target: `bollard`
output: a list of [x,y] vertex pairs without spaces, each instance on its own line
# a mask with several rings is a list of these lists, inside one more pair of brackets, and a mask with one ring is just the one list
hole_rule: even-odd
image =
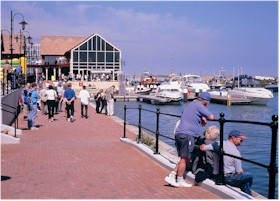
[[231,97],[228,93],[227,98],[227,105],[228,107],[231,106]]
[[124,105],[124,134],[123,138],[126,138],[126,113],[127,107],[128,106]]
[[270,199],[274,199],[275,197],[275,182],[277,169],[276,166],[276,161],[277,143],[278,124],[278,115],[273,115],[272,118],[271,128],[272,130],[271,149],[270,165],[268,170],[269,172],[269,191],[268,198]]
[[157,108],[156,115],[157,119],[156,124],[156,149],[154,153],[155,154],[159,154],[159,122],[160,108]]
[[141,140],[141,111],[142,107],[140,104],[138,110],[139,108],[139,122],[138,127],[139,129],[137,142],[138,144]]
[[219,185],[223,185],[225,184],[224,177],[224,169],[223,152],[224,154],[223,145],[223,138],[224,125],[225,121],[224,117],[224,113],[220,113],[219,124],[220,122],[220,142],[219,159],[219,175],[216,181],[215,180],[215,184]]

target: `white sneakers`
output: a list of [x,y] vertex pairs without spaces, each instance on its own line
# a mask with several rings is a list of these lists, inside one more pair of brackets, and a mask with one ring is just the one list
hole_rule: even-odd
[[173,186],[174,186],[178,187],[177,186],[176,182],[177,184],[176,179],[176,175],[175,175],[171,173],[167,176],[166,176],[164,180],[168,183]]
[[70,122],[73,122],[74,120],[74,118],[71,114],[70,118],[66,119]]
[[179,187],[184,187],[188,188],[192,187],[192,184],[187,183],[183,178],[182,180],[180,180],[176,183],[178,186]]
[[30,130],[38,130],[38,128],[36,127],[31,127]]
[[175,175],[171,173],[167,176],[166,176],[164,180],[171,185],[175,187],[185,187],[187,188],[192,187],[192,184],[190,184],[184,181],[186,180],[182,179],[177,182],[176,179],[176,175]]

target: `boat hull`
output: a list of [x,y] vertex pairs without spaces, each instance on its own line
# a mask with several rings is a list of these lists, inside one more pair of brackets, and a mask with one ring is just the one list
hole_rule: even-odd
[[235,88],[233,89],[228,91],[228,95],[232,96],[230,97],[242,98],[250,100],[250,104],[259,105],[266,105],[267,103],[273,96],[272,92],[263,88]]

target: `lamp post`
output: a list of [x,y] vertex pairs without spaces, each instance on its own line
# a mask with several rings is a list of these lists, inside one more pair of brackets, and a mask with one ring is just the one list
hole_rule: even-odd
[[[23,41],[24,39],[23,48],[24,52],[23,54],[25,58],[26,56],[26,39],[28,39],[27,40],[29,44],[33,44],[31,40],[32,40],[32,36],[31,38],[29,31],[25,31],[27,30],[21,32],[21,31],[20,29],[20,34],[21,34],[23,34]],[[25,73],[25,85],[27,82],[27,63],[24,65],[26,65],[24,75]],[[25,35],[24,35],[25,32],[28,33],[28,37],[26,38]],[[18,36],[16,36],[16,40],[18,43]],[[21,38],[22,36],[20,35],[20,45],[21,43]],[[21,49],[20,50],[21,52]]]
[[[25,22],[24,17],[21,13],[17,13],[13,14],[12,10],[11,12],[11,24],[10,39],[10,49],[11,53],[10,55],[11,59],[10,57],[11,61],[11,65],[12,67],[13,53],[13,42],[12,44],[13,38],[13,29],[14,17],[17,15],[21,15],[23,19],[19,24],[23,25],[22,26],[22,30],[25,30],[25,26],[29,23]],[[7,93],[8,91],[8,84],[7,86]]]
[[[7,85],[6,89],[7,91],[6,92],[8,95],[8,82],[7,73],[6,76],[5,74],[6,78],[2,77],[4,78],[3,80],[2,85],[3,95],[5,95],[5,84],[4,80],[5,78],[6,82],[6,87]],[[1,37],[3,37],[3,32],[5,31],[9,33],[9,37],[10,35],[10,31],[9,31],[6,29],[1,29]],[[1,49],[1,56],[2,58],[2,54],[3,54]],[[12,51],[11,48],[10,50]]]

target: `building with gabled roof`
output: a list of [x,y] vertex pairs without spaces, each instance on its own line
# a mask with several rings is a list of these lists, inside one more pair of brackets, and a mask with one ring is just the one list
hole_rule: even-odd
[[117,80],[117,72],[121,70],[121,52],[120,50],[98,34],[93,34],[82,42],[74,47],[65,54],[67,58],[70,62],[70,72],[76,75],[78,74],[84,77],[93,77],[101,74],[112,79]]
[[[117,80],[117,72],[121,70],[121,51],[104,38],[97,34],[94,34],[86,38],[82,36],[50,35],[41,35],[40,40],[40,44],[36,45],[37,49],[33,46],[29,44],[21,50],[16,45],[16,40],[13,46],[13,57],[19,56],[24,56],[24,52],[28,60],[27,70],[27,74],[36,75],[36,81],[39,75],[45,75],[45,79],[57,79],[62,77],[62,74],[67,75],[74,79],[78,78],[78,79],[91,81],[100,79],[104,80],[108,79],[113,80]],[[1,48],[2,58],[9,58],[11,54],[9,47],[9,35],[1,34],[3,43]],[[39,57],[39,53],[43,61],[39,63],[35,62]],[[26,38],[22,38],[23,42]]]

